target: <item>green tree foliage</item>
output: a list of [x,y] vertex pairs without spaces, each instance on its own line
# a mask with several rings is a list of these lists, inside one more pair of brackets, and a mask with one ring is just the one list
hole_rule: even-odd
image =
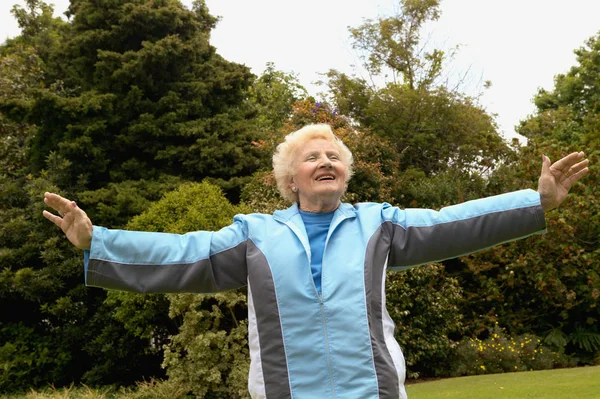
[[62,90],[58,92],[39,89],[34,100],[24,104],[12,104],[13,108],[24,108],[27,122],[38,124],[39,132],[32,141],[31,161],[35,171],[44,169],[46,156],[53,150],[72,163],[69,169],[72,184],[79,182],[89,189],[99,188],[108,183],[141,178],[152,179],[164,173],[199,180],[208,176],[226,181],[236,176],[248,175],[259,166],[248,119],[252,114],[244,103],[252,78],[248,68],[223,60],[209,43],[209,34],[216,21],[208,12],[204,2],[197,0],[189,11],[177,0],[143,0],[95,1],[81,0],[72,2],[68,12],[72,19],[63,35],[63,44],[49,58],[62,61],[56,64]]
[[550,110],[557,110],[561,108],[571,109],[573,113],[573,122],[581,124],[600,112],[600,53],[600,35],[596,35],[586,41],[585,45],[574,51],[577,57],[578,65],[573,66],[567,74],[560,74],[555,77],[555,89],[551,91],[540,89],[534,100],[539,113]]
[[495,121],[474,99],[448,87],[441,79],[447,56],[443,51],[436,49],[427,52],[421,45],[420,33],[424,24],[439,19],[439,0],[401,0],[398,15],[366,21],[358,27],[350,29],[354,48],[359,50],[371,80],[350,76],[332,69],[326,75],[329,95],[341,114],[346,115],[359,125],[361,130],[368,130],[393,144],[400,172],[392,191],[394,197],[404,205],[417,206],[440,206],[438,202],[423,201],[417,190],[407,190],[407,183],[411,182],[419,186],[433,186],[445,179],[443,186],[459,182],[460,192],[448,197],[447,193],[436,193],[435,197],[443,198],[442,204],[457,202],[469,196],[469,189],[477,189],[474,196],[482,190],[472,183],[482,175],[486,175],[499,163],[509,160],[511,151],[498,133]]
[[41,67],[44,73],[44,82],[54,82],[60,78],[57,73],[57,65],[61,61],[52,55],[60,46],[68,25],[62,18],[54,17],[54,8],[52,4],[47,4],[40,0],[24,0],[24,8],[16,4],[11,11],[21,29],[22,34],[12,39],[7,39],[0,51],[4,55],[18,51],[19,47],[32,48],[41,60]]
[[[27,161],[30,137],[34,131],[34,127],[24,123],[15,122],[0,112],[0,178],[3,189],[4,199],[8,201],[5,205],[18,205],[14,201],[19,197],[10,195],[22,185],[25,177],[29,170]],[[9,99],[16,99],[24,102],[29,98],[32,87],[39,86],[42,80],[43,74],[41,70],[41,60],[32,48],[20,45],[14,47],[11,53],[0,57],[0,102]]]
[[376,20],[368,20],[360,26],[355,28],[350,28],[354,48],[360,51],[367,71],[375,76],[387,71],[392,72],[395,83],[399,80],[411,89],[431,87],[439,77],[443,66],[444,54],[441,50],[435,49],[430,52],[425,52],[421,47],[420,33],[421,29],[426,22],[437,20],[440,16],[439,6],[440,0],[401,0],[399,5],[400,11],[397,15],[388,17],[381,17]]
[[[97,224],[120,228],[186,179],[208,176],[233,188],[229,194],[236,198],[235,187],[261,163],[249,119],[256,112],[245,101],[253,77],[246,67],[223,60],[209,44],[209,34],[216,21],[200,0],[188,11],[177,1],[71,1],[69,23],[52,16],[52,7],[39,0],[27,0],[25,8],[15,7],[13,11],[24,33],[0,46],[0,270],[0,364],[0,392],[53,384],[57,386],[73,383],[127,385],[144,378],[161,377],[162,344],[177,325],[167,317],[168,305],[157,314],[156,307],[162,303],[144,303],[134,315],[115,301],[105,301],[106,291],[83,287],[82,254],[65,241],[56,228],[41,217],[43,191],[58,192],[77,201]],[[135,329],[142,320],[151,320],[166,328],[155,331]]]
[[[171,381],[193,393],[198,398],[238,398],[247,395],[247,378],[249,359],[247,344],[247,306],[245,289],[211,295],[193,294],[146,295],[118,292],[111,292],[106,300],[116,306],[116,318],[123,322],[128,330],[152,343],[151,347],[160,352],[164,348],[164,366]],[[213,231],[230,224],[235,214],[249,212],[248,207],[231,205],[218,187],[205,182],[185,184],[150,206],[148,210],[130,221],[128,229],[177,233],[200,230]]]
[[461,170],[487,172],[498,162],[506,158],[511,152],[497,132],[495,123],[492,118],[470,98],[442,87],[432,88],[412,89],[405,84],[389,83],[381,89],[371,88],[365,80],[350,77],[336,71],[330,71],[328,83],[335,103],[341,112],[359,123],[361,127],[369,129],[394,143],[396,150],[400,156],[400,166],[403,170],[412,169],[420,170],[427,176],[443,171],[450,167]]
[[[35,132],[34,127],[24,123],[14,122],[3,112],[0,116],[0,362],[3,366],[0,372],[0,392],[8,391],[45,383],[49,381],[65,382],[69,377],[69,364],[77,354],[69,350],[69,338],[80,339],[72,336],[74,329],[67,326],[58,332],[57,324],[68,314],[74,318],[81,317],[81,294],[74,291],[70,297],[78,305],[70,306],[69,300],[63,297],[65,293],[64,283],[73,278],[74,264],[68,259],[73,255],[60,240],[52,237],[52,233],[39,217],[41,210],[39,193],[55,187],[47,175],[36,178],[30,175],[27,161],[30,138]],[[0,100],[28,101],[31,97],[31,89],[39,86],[43,80],[42,63],[34,48],[26,45],[14,43],[11,49],[0,56]],[[58,260],[53,266],[44,270],[39,269],[40,258],[46,261]],[[59,175],[64,164],[52,162],[52,171]],[[62,248],[64,252],[58,252],[56,247]]]
[[249,353],[247,339],[247,308],[246,293],[239,290],[210,296],[205,295],[181,294],[170,296],[170,316],[183,318],[183,322],[178,334],[172,337],[171,342],[165,350],[165,357],[163,365],[167,368],[168,379],[178,385],[186,387],[198,398],[248,398]]
[[290,116],[293,110],[293,104],[298,101],[307,98],[308,94],[305,88],[300,84],[296,75],[276,70],[274,63],[267,63],[266,68],[262,75],[255,80],[249,91],[250,92],[249,103],[256,114],[254,121],[257,130],[265,135],[272,134],[282,128],[285,122]]
[[593,171],[573,188],[569,198],[559,209],[546,215],[548,234],[502,246],[465,259],[471,273],[468,281],[470,319],[475,330],[482,329],[495,319],[515,333],[532,333],[544,337],[546,343],[579,358],[580,362],[592,362],[595,354],[600,353],[600,311],[597,307],[600,296],[600,266],[599,260],[600,211],[597,193],[600,177],[597,172],[600,113],[600,83],[598,72],[600,68],[600,35],[587,40],[586,46],[575,51],[578,63],[566,75],[556,75],[554,91],[540,90],[535,99],[537,112],[522,122],[518,131],[529,139],[528,145],[520,151],[519,164],[501,169],[491,178],[508,188],[534,187],[541,167],[541,153],[555,160],[569,152],[584,150],[590,159]]
[[38,178],[26,177],[21,186],[10,194],[20,206],[9,206],[3,200],[0,213],[0,361],[4,366],[0,371],[0,392],[16,391],[53,384],[59,386],[80,382],[96,385],[106,383],[129,384],[145,376],[156,376],[161,357],[146,351],[146,342],[129,333],[112,315],[113,308],[103,305],[105,294],[102,290],[87,290],[82,283],[82,254],[63,238],[55,226],[40,217],[43,206],[41,199],[44,191],[59,191],[52,181],[52,176],[62,174],[65,163],[57,162]]
[[161,199],[165,192],[173,191],[184,181],[180,178],[165,174],[154,180],[128,180],[116,183],[110,183],[101,189],[84,191],[78,196],[84,204],[85,202],[88,215],[97,225],[108,226],[112,228],[123,228],[131,218],[145,211],[152,203]]

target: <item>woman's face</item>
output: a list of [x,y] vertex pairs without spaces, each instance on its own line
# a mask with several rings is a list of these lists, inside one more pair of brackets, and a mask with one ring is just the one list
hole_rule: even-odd
[[337,205],[345,190],[347,169],[340,159],[340,153],[337,146],[325,139],[314,139],[309,141],[297,151],[294,160],[295,173],[292,178],[291,186],[296,188],[301,209],[316,211],[322,210],[322,205]]

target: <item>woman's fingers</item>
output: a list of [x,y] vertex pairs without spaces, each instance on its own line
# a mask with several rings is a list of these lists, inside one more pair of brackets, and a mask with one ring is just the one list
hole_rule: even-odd
[[68,209],[70,201],[57,194],[46,192],[44,195],[44,203],[59,213],[59,214],[64,215]]
[[52,193],[45,192],[44,197],[44,203],[53,209],[58,213],[61,218],[65,216],[69,212],[74,211],[79,209],[74,201],[69,200],[59,195]]
[[586,159],[576,162],[582,158],[576,158],[571,159],[563,164],[563,169],[559,169],[560,174],[558,177],[559,182],[565,186],[568,190],[575,183],[589,172],[588,165],[590,160]]
[[43,216],[45,217],[52,222],[57,225],[57,226],[62,228],[62,218],[49,212],[45,210],[43,212]]
[[568,173],[567,173],[569,177],[576,174],[580,171],[587,167],[589,163],[589,161],[590,160],[586,159],[582,161],[575,164],[569,168]]
[[[553,164],[551,166],[552,173],[559,183],[569,188],[582,177],[587,173],[587,166],[589,162],[587,159],[583,159],[586,155],[582,152],[576,152],[568,155],[557,161]],[[580,172],[585,170],[585,172],[581,173]]]
[[574,165],[581,161],[586,155],[582,152],[575,152],[566,156],[552,164],[552,168],[555,170],[562,171],[565,173]]
[[589,169],[587,167],[587,159],[584,166],[580,166],[577,168],[572,168],[569,172],[569,176],[567,180],[568,188],[569,188],[584,176],[589,173]]

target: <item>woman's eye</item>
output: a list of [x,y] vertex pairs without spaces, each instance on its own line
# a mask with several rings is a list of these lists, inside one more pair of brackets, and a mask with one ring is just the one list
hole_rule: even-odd
[[310,155],[312,156],[309,156],[305,159],[308,160],[315,160],[316,158],[317,157]]
[[338,160],[340,158],[336,155],[330,155],[329,158],[332,159]]

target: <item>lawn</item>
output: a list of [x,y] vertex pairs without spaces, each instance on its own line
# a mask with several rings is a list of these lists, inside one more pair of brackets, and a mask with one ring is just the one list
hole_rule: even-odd
[[600,366],[589,367],[499,374],[454,378],[407,385],[408,399],[549,399],[600,399]]
[[[415,383],[407,385],[408,399],[594,399],[600,399],[600,366],[577,368],[487,375],[446,379],[428,382]],[[39,392],[33,391],[25,395],[4,396],[0,395],[0,399],[171,399],[185,397],[181,392],[174,394],[178,389],[168,382],[156,385],[155,382],[139,384],[138,391],[127,390],[117,393],[104,390],[93,390],[89,388],[63,389],[53,392]]]

